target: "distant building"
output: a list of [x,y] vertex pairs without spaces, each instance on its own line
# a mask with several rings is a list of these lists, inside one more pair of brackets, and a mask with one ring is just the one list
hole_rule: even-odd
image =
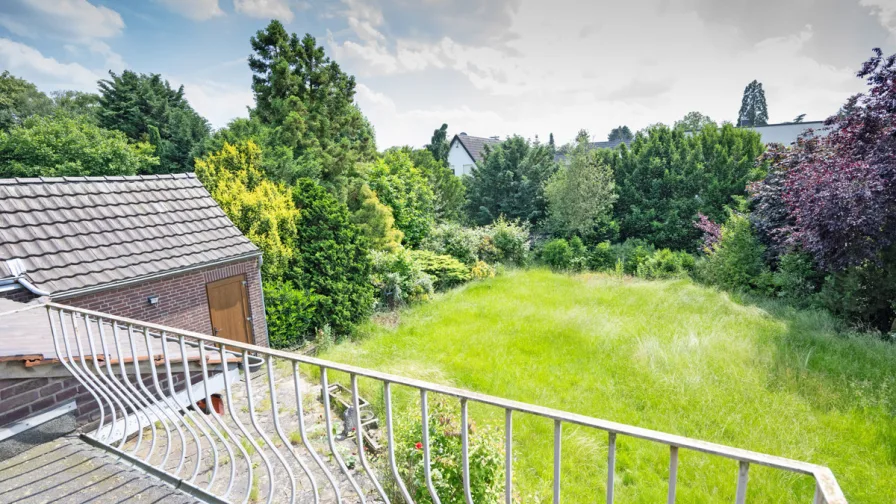
[[793,123],[793,122],[763,125],[765,126],[753,126],[745,125],[740,127],[751,129],[757,132],[761,135],[762,140],[764,144],[779,143],[788,146],[795,142],[802,133],[809,129],[814,129],[813,135],[821,137],[829,135],[829,130],[822,129],[824,125],[823,121],[807,122]]
[[448,163],[456,176],[469,175],[477,162],[482,160],[485,146],[500,143],[500,139],[496,136],[488,137],[477,137],[468,135],[463,132],[454,136],[451,141],[448,157]]

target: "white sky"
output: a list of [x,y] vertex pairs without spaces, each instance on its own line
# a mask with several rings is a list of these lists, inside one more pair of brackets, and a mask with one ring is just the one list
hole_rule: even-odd
[[615,0],[611,2],[556,0],[231,0],[124,2],[105,0],[9,0],[0,5],[0,68],[34,81],[43,89],[92,89],[108,68],[158,73],[185,87],[192,105],[218,128],[236,116],[245,116],[252,99],[249,70],[245,64],[249,36],[275,16],[283,20],[291,32],[311,32],[344,70],[357,76],[357,102],[375,127],[380,150],[395,145],[423,145],[440,124],[447,121],[450,134],[462,131],[482,136],[519,134],[544,140],[552,132],[560,143],[571,140],[580,128],[586,128],[600,141],[613,127],[624,124],[636,130],[657,122],[671,123],[695,109],[719,121],[735,119],[744,87],[755,78],[764,84],[771,122],[786,122],[805,112],[807,120],[820,120],[835,112],[850,94],[864,90],[864,83],[853,74],[876,46],[891,54],[896,49],[896,0]]

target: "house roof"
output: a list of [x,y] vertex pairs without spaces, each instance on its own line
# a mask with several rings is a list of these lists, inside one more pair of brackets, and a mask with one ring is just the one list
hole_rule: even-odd
[[6,263],[6,271],[26,270],[19,274],[35,287],[55,297],[64,297],[89,290],[115,286],[123,283],[244,257],[257,256],[261,253],[232,223],[193,174],[119,177],[83,177],[0,179],[0,263]]
[[629,144],[632,140],[619,139],[615,140],[595,142],[590,142],[589,145],[590,149],[607,148],[611,149],[617,147],[622,144]]
[[484,147],[487,145],[493,145],[501,142],[501,140],[494,137],[489,138],[472,136],[462,133],[457,135],[452,139],[452,143],[457,139],[473,160],[477,162],[481,161],[484,153]]

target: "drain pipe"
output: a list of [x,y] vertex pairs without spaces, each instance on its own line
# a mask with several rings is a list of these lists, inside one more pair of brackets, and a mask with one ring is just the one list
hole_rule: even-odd
[[31,283],[25,276],[27,269],[24,263],[21,259],[16,258],[4,261],[12,276],[9,283],[16,282],[32,293],[38,296],[50,296],[50,293],[38,288]]

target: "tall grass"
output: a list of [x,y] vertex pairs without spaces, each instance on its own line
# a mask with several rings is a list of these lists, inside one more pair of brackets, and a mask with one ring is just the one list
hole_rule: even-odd
[[[515,272],[450,292],[436,301],[404,311],[398,328],[367,327],[370,336],[358,342],[341,344],[325,352],[324,358],[442,383],[629,424],[829,466],[834,472],[851,503],[896,503],[896,346],[863,335],[839,333],[835,321],[822,312],[796,311],[774,303],[754,304],[684,281],[652,282],[596,275],[567,276],[536,270]],[[661,445],[620,437],[617,459],[617,501],[653,503],[665,500],[669,449]],[[604,434],[568,426],[563,432],[563,499],[569,502],[594,502],[604,492],[607,442]],[[552,422],[520,415],[515,421],[515,485],[524,503],[551,499]],[[730,502],[734,499],[737,463],[697,453],[682,451],[678,477],[680,502]],[[814,486],[810,478],[753,466],[747,498],[754,502],[810,502]],[[503,412],[483,407],[470,409],[476,422],[503,426]],[[411,407],[415,396],[411,391],[398,389],[395,402]],[[381,402],[381,388],[362,382],[368,397]]]

